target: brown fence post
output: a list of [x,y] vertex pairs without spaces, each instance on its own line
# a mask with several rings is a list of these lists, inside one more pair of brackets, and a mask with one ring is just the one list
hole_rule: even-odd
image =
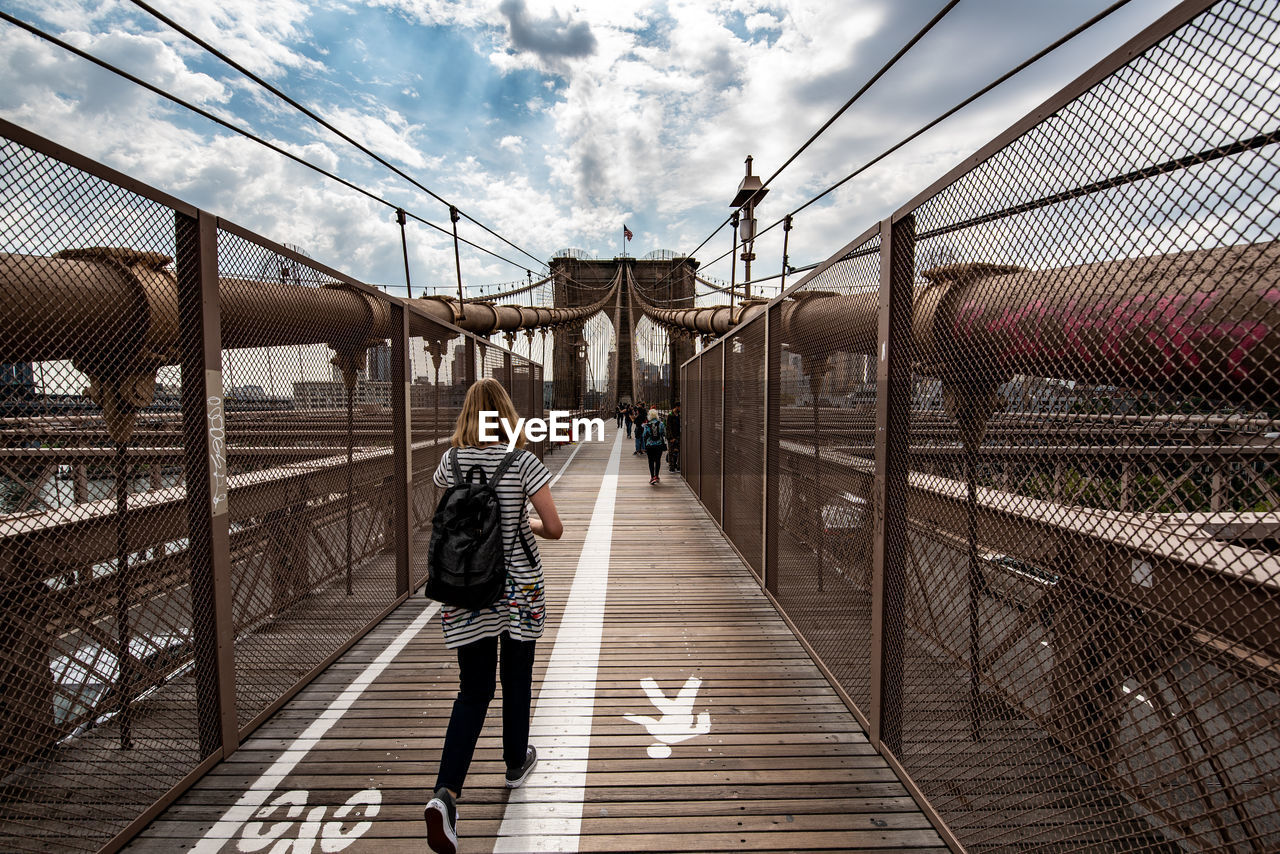
[[196,219],[182,213],[176,213],[176,259],[184,449],[189,561],[198,735],[201,757],[231,754],[239,745],[236,693],[227,484],[226,426],[223,392],[216,218],[201,211]]
[[873,549],[870,735],[873,743],[899,755],[901,748],[904,651],[905,562],[908,548],[906,506],[910,390],[910,346],[915,237],[914,217],[908,214],[897,222],[886,220],[881,225],[879,313],[877,351],[877,390],[875,432],[875,478],[873,488],[874,524]]
[[468,335],[465,339],[465,356],[464,375],[468,389],[477,380],[476,361],[476,342],[474,338]]
[[703,507],[708,506],[703,496],[703,425],[707,423],[707,415],[704,410],[703,403],[703,390],[704,386],[703,363],[708,349],[704,347],[698,354],[698,436],[695,440],[698,444],[698,486],[694,490],[694,494],[698,496],[698,501],[703,502]]
[[725,447],[727,435],[727,421],[725,409],[726,399],[726,360],[727,344],[720,343],[717,349],[719,353],[720,414],[720,432],[718,468],[719,472],[719,496],[717,525],[724,531],[725,483]]
[[781,390],[778,385],[782,349],[778,340],[778,331],[773,318],[774,306],[769,306],[764,315],[764,479],[760,517],[760,582],[769,593],[778,593],[778,431],[781,427],[780,420],[781,409],[780,402]]
[[778,548],[777,535],[778,527],[777,510],[780,478],[780,365],[781,343],[776,315],[780,313],[779,305],[772,305],[766,310],[765,325],[765,398],[763,530],[762,547],[762,573],[765,589],[776,595],[778,583]]
[[392,392],[391,399],[393,462],[391,482],[396,589],[397,596],[408,595],[410,587],[409,553],[412,533],[411,509],[412,505],[412,432],[410,412],[410,377],[408,353],[409,333],[408,312],[402,304],[392,303],[390,307],[392,324],[391,365]]

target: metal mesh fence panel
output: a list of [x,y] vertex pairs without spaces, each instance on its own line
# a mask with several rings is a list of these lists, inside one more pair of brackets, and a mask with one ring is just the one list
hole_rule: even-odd
[[415,589],[425,583],[428,569],[427,552],[431,531],[431,520],[441,492],[433,483],[434,472],[441,456],[447,450],[466,389],[462,377],[456,374],[465,362],[465,337],[424,315],[410,311],[409,363],[411,368],[410,407],[412,438],[412,489],[410,510],[413,535],[410,550],[410,584]]
[[673,350],[672,341],[666,329],[647,317],[639,317],[634,324],[633,343],[635,359],[634,372],[634,384],[636,399],[660,410],[669,410],[673,402],[671,375],[673,364],[672,356]]
[[723,382],[723,347],[714,346],[704,350],[702,357],[700,425],[700,432],[702,447],[700,455],[700,499],[717,522],[721,521],[722,478]]
[[[514,357],[511,370],[511,385],[510,390],[516,410],[519,416],[527,419],[532,417],[532,380],[530,363],[520,357]],[[529,448],[532,452],[537,453],[537,443],[530,443]]]
[[510,394],[509,377],[507,367],[508,363],[504,358],[504,351],[485,343],[481,348],[481,362],[483,369],[481,376],[498,380]]
[[[544,370],[543,365],[534,363],[531,370],[533,397],[530,410],[531,417],[546,417],[547,412],[545,400],[544,377]],[[541,460],[545,455],[548,447],[546,442],[535,443],[534,450]]]
[[[4,330],[0,340],[0,662],[0,846],[5,851],[96,850],[127,838],[150,812],[195,778],[393,604],[403,587],[397,576],[397,521],[406,473],[394,465],[400,396],[407,390],[413,476],[409,528],[429,535],[432,472],[478,364],[498,365],[532,409],[541,414],[541,367],[506,355],[410,309],[407,365],[396,354],[400,312],[376,291],[5,123],[0,144],[0,291]],[[411,580],[426,574],[410,542]]]
[[700,380],[702,356],[699,356],[686,364],[682,385],[684,402],[683,411],[681,461],[681,469],[683,476],[696,495],[701,494],[701,435],[702,429],[701,384]]
[[1065,105],[917,208],[916,295],[916,342],[908,502],[911,522],[906,590],[902,762],[970,850],[1191,850],[1262,851],[1280,848],[1280,728],[1276,726],[1277,581],[1277,355],[1277,128],[1280,94],[1268,83],[1278,72],[1276,3],[1219,3]]
[[778,339],[777,409],[778,421],[776,506],[777,570],[775,597],[846,692],[866,714],[869,702],[871,615],[871,489],[874,470],[875,362],[867,355],[875,349],[875,323],[879,274],[878,237],[848,250],[841,258],[774,307],[769,333]]
[[724,469],[723,529],[758,577],[762,572],[763,478],[765,430],[764,391],[765,349],[765,318],[762,313],[754,321],[733,330],[722,347],[725,361],[723,452],[732,463]]
[[[892,221],[891,266],[882,272],[878,238],[845,250],[770,309],[770,337],[779,339],[778,367],[766,366],[770,414],[779,407],[767,453],[770,584],[778,601],[959,841],[971,850],[1271,851],[1280,847],[1280,731],[1275,663],[1280,644],[1279,485],[1276,478],[1280,281],[1277,205],[1280,7],[1271,1],[1183,7],[1040,112],[954,178]],[[732,333],[709,349],[702,362],[728,360],[723,443],[718,395],[703,364],[700,407],[687,421],[701,439],[701,498],[718,518],[721,465],[742,459],[733,389],[757,368],[736,363]],[[736,544],[743,536],[729,479],[723,527]]]
[[175,271],[175,212],[166,206],[9,139],[0,140],[0,298],[5,318],[0,347],[0,672],[0,844],[3,851],[96,850],[203,759],[196,733],[196,691],[189,671],[193,652],[183,471],[184,453],[176,329],[179,320]]
[[[374,322],[386,305],[295,259],[291,268],[282,255],[245,237],[222,230],[218,239],[218,271],[223,294],[223,387],[227,410],[228,504],[232,534],[232,618],[236,639],[237,716],[245,727],[385,609],[395,597],[391,480],[391,356],[389,340],[373,337]],[[264,306],[251,318],[238,316],[240,304]],[[336,317],[354,321],[339,332]]]

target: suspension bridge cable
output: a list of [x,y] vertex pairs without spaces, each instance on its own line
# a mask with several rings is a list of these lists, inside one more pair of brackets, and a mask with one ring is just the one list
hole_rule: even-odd
[[[407,173],[394,165],[279,89],[239,64],[204,40],[141,0],[131,0],[135,5],[163,23],[254,82],[382,165],[441,203],[452,208],[456,207]],[[483,230],[545,267],[546,263],[459,208],[460,214]]]
[[754,192],[752,198],[763,193],[770,183],[796,159],[857,101],[958,4],[961,0],[950,0],[940,11],[866,81],[860,89],[852,96],[780,166],[764,181],[760,189]]
[[[87,52],[0,9],[0,19],[60,48],[100,67],[152,93],[283,156],[288,159],[363,195],[372,200],[392,210],[402,210],[398,205],[267,140]],[[524,269],[526,265],[518,263],[460,236],[459,241],[518,268]],[[452,232],[414,213],[406,211],[408,216],[435,230],[452,237]]]
[[[950,0],[935,16],[918,31],[888,60],[816,131],[779,167],[772,174],[752,196],[753,199],[764,191],[775,178],[795,160],[899,61],[937,24],[958,4],[961,0]],[[727,224],[732,220],[733,215],[729,214],[687,257],[693,256],[715,236]],[[736,252],[739,244],[737,242],[729,254]]]
[[[792,217],[867,170],[973,102],[1128,4],[1132,0],[1119,0],[1111,5],[970,96],[952,107],[821,192],[808,200],[787,215]],[[755,237],[762,235],[782,224],[788,217],[784,216],[758,232]],[[704,266],[710,266],[733,252],[720,255]]]

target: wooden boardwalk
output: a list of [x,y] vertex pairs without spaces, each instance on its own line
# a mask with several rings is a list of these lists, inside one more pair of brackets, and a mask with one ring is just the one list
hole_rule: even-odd
[[[500,688],[459,803],[460,851],[945,851],[940,839],[767,600],[750,574],[676,474],[651,488],[644,459],[632,456],[630,440],[604,442],[579,446],[553,489],[567,532],[560,542],[540,542],[548,579],[549,621],[537,653],[532,741],[540,748],[540,764],[524,789],[503,788],[500,740]],[[456,683],[455,656],[443,648],[435,606],[418,596],[410,600],[268,721],[236,752],[157,819],[128,849],[138,851],[426,851],[421,811],[432,786]],[[670,705],[664,727],[656,702]]]

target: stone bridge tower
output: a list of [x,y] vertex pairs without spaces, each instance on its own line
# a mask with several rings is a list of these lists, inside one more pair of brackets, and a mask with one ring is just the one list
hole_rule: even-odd
[[[550,267],[554,280],[554,307],[573,307],[594,303],[602,297],[622,265],[629,265],[632,278],[650,303],[663,307],[692,307],[698,261],[685,257],[586,259],[565,255],[551,259]],[[583,341],[583,327],[579,325],[575,328],[556,331],[553,340],[553,408],[568,409],[577,406],[586,392],[586,370],[578,356],[578,347]],[[633,346],[635,324],[641,319],[632,315],[631,303],[624,289],[615,309],[606,312],[614,322],[614,333],[617,346],[618,381],[617,396],[619,400],[634,400],[636,357]],[[693,341],[672,337],[669,349],[673,401],[679,399],[678,366],[693,355]]]

